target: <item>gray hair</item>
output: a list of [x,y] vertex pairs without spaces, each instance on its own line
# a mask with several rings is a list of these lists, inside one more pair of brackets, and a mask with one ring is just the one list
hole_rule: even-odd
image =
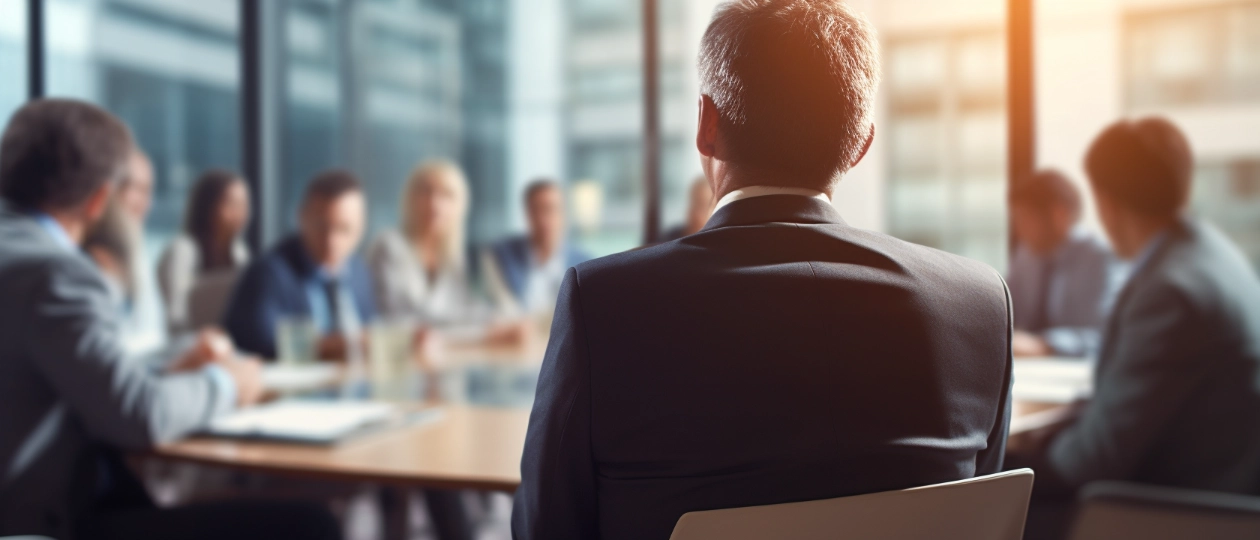
[[878,42],[873,28],[868,21],[839,0],[733,0],[720,6],[702,40],[699,62],[701,89],[718,108],[721,132],[732,148],[727,160],[735,166],[774,174],[821,189],[828,189],[860,157],[873,123],[873,104],[879,81]]

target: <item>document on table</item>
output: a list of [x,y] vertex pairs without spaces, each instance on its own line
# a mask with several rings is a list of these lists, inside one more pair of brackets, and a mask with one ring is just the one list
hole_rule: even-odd
[[1024,401],[1046,403],[1067,403],[1080,399],[1089,397],[1092,393],[1092,381],[1094,363],[1085,359],[1070,359],[1047,358],[1043,359],[1018,359],[1014,361],[1014,382],[1012,391],[1014,399]]
[[339,368],[331,364],[311,364],[307,365],[271,365],[264,367],[262,375],[264,389],[282,393],[293,393],[331,388],[335,386],[340,375]]
[[323,401],[294,400],[279,402],[246,409],[214,420],[206,431],[208,435],[235,438],[250,438],[316,444],[332,444],[348,437],[388,425],[400,417],[400,410],[392,404],[372,402]]

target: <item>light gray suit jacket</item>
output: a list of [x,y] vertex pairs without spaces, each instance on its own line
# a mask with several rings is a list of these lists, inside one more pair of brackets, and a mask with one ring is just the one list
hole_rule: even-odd
[[1122,480],[1171,486],[1244,493],[1260,493],[1260,280],[1238,249],[1218,229],[1188,219],[1170,229],[1162,243],[1137,270],[1119,296],[1107,326],[1095,374],[1095,394],[1080,420],[1057,437],[1049,450],[1050,478],[1074,487],[1096,480]]
[[211,417],[232,407],[205,372],[160,376],[141,361],[125,357],[120,341],[117,311],[95,266],[79,252],[62,246],[35,219],[0,203],[0,494],[0,535],[42,534],[64,539],[72,536],[74,520],[90,509],[96,497],[107,487],[100,483],[101,448],[141,449],[176,438],[205,424]]

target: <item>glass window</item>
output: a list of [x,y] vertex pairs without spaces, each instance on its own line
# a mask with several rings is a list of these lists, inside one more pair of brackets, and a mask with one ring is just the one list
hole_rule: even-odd
[[26,34],[27,0],[0,0],[0,40],[0,80],[6,81],[0,87],[0,130],[6,125],[11,113],[27,99],[27,61]]
[[463,164],[472,190],[470,240],[481,244],[524,231],[522,190],[531,179],[552,178],[570,190],[572,239],[592,253],[602,255],[637,246],[642,233],[642,72],[640,11],[636,0],[468,0],[398,0],[392,1],[290,0],[282,13],[285,83],[283,98],[280,223],[269,230],[281,232],[290,226],[304,186],[313,174],[332,165],[354,169],[368,186],[372,229],[397,226],[397,198],[412,167],[426,159],[447,158]]
[[[1123,117],[1158,115],[1170,119],[1186,133],[1195,152],[1197,161],[1193,210],[1228,234],[1260,266],[1260,137],[1260,62],[1256,54],[1260,25],[1260,1],[1222,3],[1209,0],[1182,0],[1162,3],[1156,8],[1130,8],[1122,4],[1090,2],[1061,2],[1045,0],[1037,4],[1038,153],[1040,165],[1060,168],[1084,186],[1083,157],[1090,143],[1106,124]],[[1100,229],[1093,211],[1085,213],[1092,227]],[[1124,96],[1121,100],[1105,99],[1110,95]]]
[[155,238],[147,244],[154,252],[179,229],[189,187],[203,169],[218,167],[237,169],[240,165],[238,2],[231,0],[49,0],[45,1],[47,94],[54,96],[72,97],[94,102],[116,114],[128,124],[153,161],[155,173],[154,201],[146,232]]
[[1189,105],[1213,102],[1253,102],[1260,97],[1260,31],[1260,3],[1250,0],[1241,3],[1227,4],[1205,0],[1181,0],[1157,9],[1124,13],[1123,32],[1127,95],[1131,107]]
[[[877,137],[869,155],[839,185],[834,202],[849,223],[978,259],[1001,269],[1006,265],[1006,240],[1005,1],[989,0],[949,3],[924,0],[850,1],[851,5],[868,16],[881,36],[884,77],[877,103]],[[688,181],[701,173],[694,145],[695,109],[699,91],[695,67],[700,39],[718,2],[714,0],[661,0],[662,69],[678,69],[683,82],[663,95],[664,155],[664,214],[666,227],[681,221],[686,202]],[[677,50],[678,65],[668,64]]]
[[983,19],[939,25],[932,28],[887,32],[884,36],[887,77],[883,91],[886,110],[887,173],[886,184],[891,202],[886,230],[895,236],[977,259],[1002,270],[1007,260],[1005,192],[1006,188],[1005,36],[1000,20]]

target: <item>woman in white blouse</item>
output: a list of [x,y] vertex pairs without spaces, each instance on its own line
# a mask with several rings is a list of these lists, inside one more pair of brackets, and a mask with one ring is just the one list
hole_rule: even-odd
[[250,199],[246,183],[239,175],[223,170],[211,170],[202,174],[194,186],[187,204],[183,233],[170,243],[159,260],[158,279],[164,300],[168,322],[173,333],[197,329],[191,327],[189,298],[200,279],[230,279],[249,262],[249,251],[240,237],[250,218]]
[[485,315],[484,304],[477,298],[469,279],[464,231],[469,202],[468,186],[462,171],[454,164],[444,161],[429,161],[413,169],[402,194],[399,229],[383,231],[366,250],[367,261],[373,274],[378,309],[384,318],[411,320],[433,325],[467,322]]

